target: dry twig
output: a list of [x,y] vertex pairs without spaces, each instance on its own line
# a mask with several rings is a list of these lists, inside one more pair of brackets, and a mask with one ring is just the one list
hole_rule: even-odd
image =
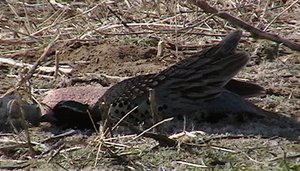
[[41,56],[34,64],[28,72],[25,77],[21,78],[21,80],[15,84],[14,88],[9,89],[5,94],[0,97],[3,97],[7,95],[10,94],[16,90],[18,90],[20,86],[21,86],[28,80],[32,77],[34,73],[37,69],[40,64],[45,60],[48,55],[48,53],[58,39],[60,35],[59,33],[48,45],[45,49],[42,55]]
[[269,33],[254,27],[247,23],[225,12],[220,12],[215,8],[209,5],[206,1],[200,0],[190,0],[188,1],[197,6],[203,10],[205,11],[203,12],[215,14],[217,16],[230,22],[231,23],[236,25],[250,32],[253,36],[254,37],[270,40],[278,43],[282,43],[286,46],[293,50],[300,51],[300,44],[281,37],[275,34]]

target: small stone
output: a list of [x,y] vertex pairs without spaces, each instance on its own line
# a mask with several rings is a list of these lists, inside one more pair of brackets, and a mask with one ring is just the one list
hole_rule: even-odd
[[[51,90],[45,93],[46,95],[43,100],[42,103],[43,103],[52,108],[59,102],[65,100],[73,100],[81,103],[86,104],[92,105],[96,103],[101,96],[110,88],[108,87],[104,87],[100,86],[96,87],[90,86],[80,86],[78,87],[71,87],[61,88],[53,90]],[[43,110],[42,113],[43,114],[47,112],[47,110]]]

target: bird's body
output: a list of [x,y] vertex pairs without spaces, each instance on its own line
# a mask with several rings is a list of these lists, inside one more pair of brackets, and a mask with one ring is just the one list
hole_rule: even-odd
[[[185,124],[190,123],[191,127],[199,122],[207,121],[210,122],[216,122],[230,114],[239,114],[241,117],[244,114],[263,115],[261,110],[248,102],[238,95],[228,90],[239,81],[231,80],[237,73],[248,61],[248,55],[243,52],[235,52],[236,47],[241,37],[242,32],[238,30],[230,34],[221,42],[217,45],[209,49],[200,52],[168,68],[157,74],[144,75],[131,78],[118,83],[110,88],[99,100],[94,107],[94,112],[101,108],[101,104],[111,104],[108,116],[114,120],[117,121],[124,117],[124,121],[133,125],[142,125],[143,129],[149,128],[157,122],[167,118],[173,118],[169,125],[175,125],[171,123],[174,123],[182,122],[186,119]],[[254,93],[263,90],[258,86],[253,85]],[[104,114],[109,111],[98,110],[97,114]],[[136,107],[137,107],[132,113],[127,116],[124,115]],[[150,90],[153,90],[153,96],[149,101]],[[168,130],[173,130],[173,126],[166,126]],[[225,88],[229,81],[232,86]],[[249,85],[245,83],[245,89]]]

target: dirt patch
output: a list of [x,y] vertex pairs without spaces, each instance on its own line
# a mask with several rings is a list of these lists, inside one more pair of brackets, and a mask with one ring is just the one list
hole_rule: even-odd
[[73,43],[62,46],[60,52],[58,56],[61,60],[69,63],[75,67],[78,72],[83,73],[93,73],[98,72],[106,73],[112,75],[127,76],[134,75],[138,73],[145,73],[158,69],[158,65],[151,65],[150,61],[154,59],[157,52],[156,48],[152,48],[140,47],[132,45],[123,45],[112,42],[97,42],[89,43],[73,42]]

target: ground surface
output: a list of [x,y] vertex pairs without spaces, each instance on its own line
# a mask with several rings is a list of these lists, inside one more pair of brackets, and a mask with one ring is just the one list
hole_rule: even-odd
[[[42,66],[55,67],[55,56],[61,65],[66,65],[74,70],[70,73],[61,73],[55,79],[53,73],[43,72],[33,76],[19,91],[26,100],[29,92],[40,101],[44,98],[44,91],[63,87],[85,85],[106,86],[110,83],[91,79],[80,82],[69,81],[75,78],[93,78],[103,74],[115,76],[132,76],[158,72],[186,57],[193,52],[216,43],[234,27],[218,17],[211,17],[205,20],[208,16],[195,7],[187,3],[163,1],[159,9],[156,3],[128,1],[98,3],[94,2],[68,2],[50,5],[47,1],[22,3],[17,1],[2,4],[0,8],[0,57],[13,59],[19,62],[32,64],[39,59],[45,48],[60,30],[60,37],[53,47],[49,50],[47,59],[42,62]],[[160,147],[152,149],[156,144],[154,140],[143,138],[134,139],[135,136],[120,136],[113,139],[104,139],[101,134],[77,132],[64,138],[46,139],[54,135],[48,131],[49,124],[29,129],[33,149],[28,148],[26,144],[28,138],[24,132],[16,134],[1,134],[0,151],[0,168],[7,169],[15,168],[50,169],[84,169],[88,170],[98,168],[109,169],[152,169],[156,168],[167,169],[202,169],[209,168],[233,170],[295,170],[300,169],[300,145],[298,140],[287,140],[283,137],[263,138],[258,135],[249,136],[211,135],[198,135],[189,140],[192,145],[188,147],[166,148]],[[282,45],[276,50],[274,42],[266,40],[259,40],[251,38],[250,34],[246,31],[238,49],[248,51],[252,57],[249,63],[237,77],[249,81],[254,82],[266,88],[268,94],[250,100],[263,109],[300,117],[300,54]],[[285,4],[281,1],[277,1],[267,4],[259,4],[255,1],[251,1],[237,4],[228,0],[214,6],[238,16],[252,25],[262,29],[266,27],[274,17],[288,7],[292,2]],[[274,33],[299,43],[300,36],[300,5],[296,3],[278,18],[267,31]],[[29,71],[21,67],[0,63],[0,91],[2,95],[17,83],[20,77]],[[157,56],[160,46],[158,41],[163,39],[163,55]],[[179,45],[177,50],[167,43]],[[192,28],[181,31],[183,25]],[[135,24],[123,26],[121,22]],[[236,6],[245,6],[237,10]],[[182,51],[181,46],[187,47]]]

